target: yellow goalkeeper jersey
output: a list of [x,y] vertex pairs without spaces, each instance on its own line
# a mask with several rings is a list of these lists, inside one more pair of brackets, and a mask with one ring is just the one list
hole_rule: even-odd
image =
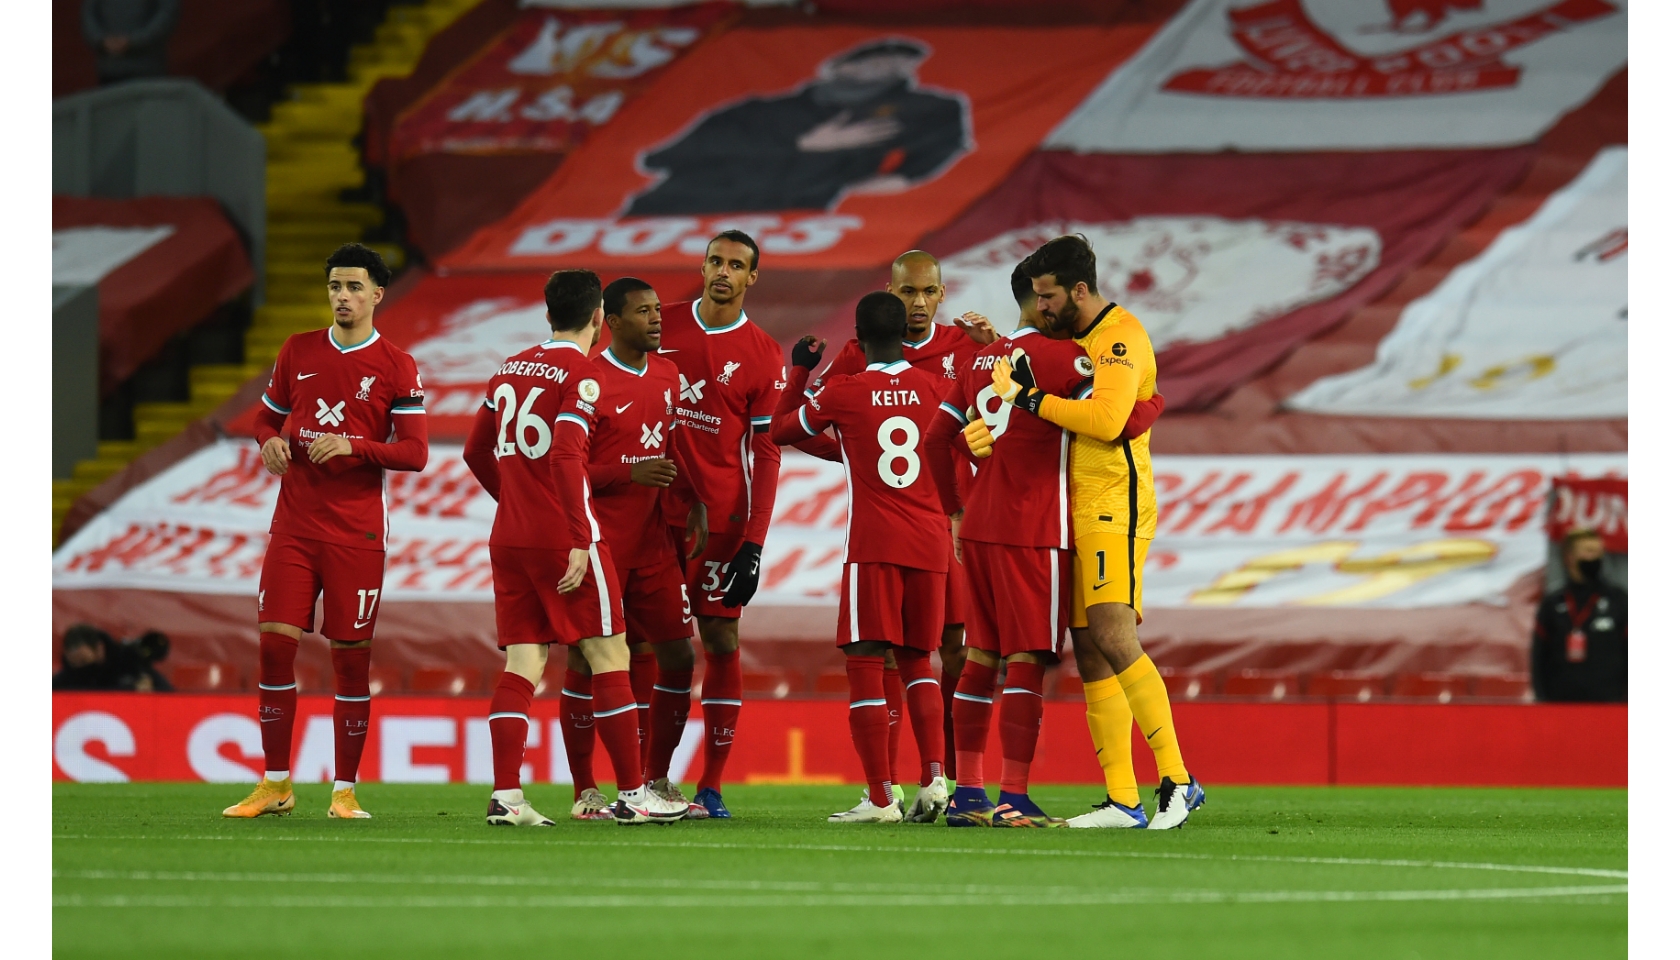
[[1156,393],[1156,362],[1149,336],[1136,317],[1117,304],[1109,304],[1088,328],[1075,334],[1075,339],[1084,347],[1095,369],[1089,395],[1074,400],[1045,395],[1038,415],[1074,433],[1070,467],[1073,529],[1075,538],[1093,533],[1113,533],[1153,540],[1157,514],[1148,433],[1129,441],[1120,438],[1134,404]]

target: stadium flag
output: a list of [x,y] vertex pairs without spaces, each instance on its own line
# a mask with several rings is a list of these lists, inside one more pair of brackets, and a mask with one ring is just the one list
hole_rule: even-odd
[[397,119],[385,155],[396,161],[419,153],[567,152],[616,115],[622,106],[675,61],[713,34],[724,30],[739,13],[735,3],[711,2],[669,9],[579,11],[551,9],[527,9],[495,39],[462,64]]
[[[667,68],[644,95],[627,104],[508,217],[483,229],[439,262],[444,271],[538,269],[579,262],[624,269],[692,268],[711,236],[731,226],[749,231],[777,269],[871,267],[887,262],[997,184],[1098,81],[1147,39],[1153,25],[1034,29],[911,27],[895,30],[833,25],[733,29]],[[1078,48],[1077,58],[1034,54]]]
[[1141,53],[1120,68],[1050,135],[1045,147],[1085,152],[1172,152],[1443,148],[1502,146],[1533,142],[1564,113],[1583,102],[1626,62],[1628,18],[1620,0],[1193,0]]
[[1083,233],[1097,250],[1100,291],[1141,317],[1158,355],[1160,391],[1176,411],[1204,408],[1380,295],[1519,177],[1532,159],[1532,147],[1502,150],[1273,154],[1085,155],[1049,150],[1030,157],[1006,182],[949,227],[925,238],[923,246],[943,258],[947,317],[975,309],[1009,329],[1018,314],[1007,280],[1015,264],[1044,241],[1063,233]]
[[1571,476],[1556,478],[1553,483],[1552,497],[1549,502],[1546,529],[1548,540],[1560,542],[1572,531],[1584,528],[1596,530],[1603,540],[1607,552],[1614,554],[1628,554],[1628,479],[1614,477],[1589,479]]
[[[425,275],[416,287],[377,316],[380,333],[413,356],[426,391],[429,436],[434,441],[463,442],[483,400],[488,379],[507,358],[539,342],[549,332],[542,292],[547,273],[512,274]],[[667,302],[684,300],[697,294],[701,280],[697,269],[674,272],[641,272],[640,277],[653,285]],[[259,403],[254,405],[226,426],[229,435],[252,436]],[[602,349],[611,337],[603,330]],[[615,278],[606,274],[603,283]]]
[[[1554,477],[1626,477],[1627,455],[1160,456],[1155,463],[1160,526],[1145,568],[1148,608],[1411,608],[1501,602],[1515,581],[1545,563],[1546,500]],[[54,591],[119,589],[254,596],[279,481],[265,472],[254,442],[226,439],[199,451],[135,489],[79,530],[53,557]],[[390,522],[384,597],[389,601],[455,601],[489,604],[492,598],[487,541],[496,506],[468,472],[459,447],[437,444],[423,473],[390,473],[387,488]],[[791,452],[785,458],[755,608],[833,608],[837,603],[847,505],[842,466]]]
[[1289,408],[1313,413],[1376,416],[1491,419],[1602,419],[1628,416],[1628,225],[1627,148],[1604,148],[1583,173],[1551,197],[1531,219],[1505,230],[1485,252],[1455,268],[1436,289],[1406,306],[1396,327],[1383,339],[1372,365],[1317,381],[1287,401]]

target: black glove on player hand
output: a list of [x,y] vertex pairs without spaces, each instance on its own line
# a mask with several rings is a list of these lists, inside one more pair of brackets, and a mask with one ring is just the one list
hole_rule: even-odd
[[729,572],[722,601],[725,607],[742,607],[749,603],[758,588],[762,545],[744,541],[729,564]]

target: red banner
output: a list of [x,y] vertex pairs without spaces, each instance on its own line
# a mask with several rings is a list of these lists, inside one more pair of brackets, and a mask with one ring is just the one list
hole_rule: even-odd
[[1584,528],[1596,530],[1604,542],[1606,552],[1628,554],[1628,479],[1611,477],[1591,479],[1562,477],[1554,480],[1547,518],[1546,530],[1549,540],[1560,541],[1571,531]]
[[[727,227],[743,228],[758,238],[766,259],[780,266],[867,267],[885,263],[955,215],[1005,176],[1106,74],[1147,40],[1154,27],[1130,25],[1099,28],[1008,29],[913,27],[891,32],[852,26],[735,29],[679,61],[575,154],[511,215],[480,232],[441,262],[448,269],[528,269],[578,262],[626,269],[675,268],[697,263],[709,238]],[[1032,51],[1076,51],[1077,55],[1032,55]]]
[[529,10],[400,117],[391,135],[388,153],[396,159],[420,153],[566,152],[580,144],[594,128],[602,126],[671,63],[732,20],[738,8],[732,3],[712,2],[689,7],[632,11],[589,11]]
[[[1209,784],[1448,784],[1456,786],[1626,786],[1626,705],[1514,705],[1356,704],[1319,701],[1281,704],[1185,702],[1174,704],[1175,721],[1186,758],[1199,778]],[[56,694],[53,699],[53,780],[255,782],[262,766],[261,735],[251,695]],[[491,781],[491,761],[485,698],[377,697],[361,768],[362,781],[438,783]],[[850,744],[844,701],[750,701],[744,706],[730,765],[731,782],[775,784],[861,783],[861,769]],[[1048,701],[1032,777],[1044,783],[1102,783],[1080,702]],[[319,782],[333,778],[332,698],[300,697],[292,771],[299,782]],[[532,703],[526,783],[570,782],[555,700],[541,697]],[[672,765],[672,780],[684,780],[704,724],[694,719]],[[1146,742],[1134,732],[1136,775],[1143,785],[1156,781]],[[988,778],[995,783],[1000,762],[993,737]],[[1418,738],[1416,730],[1453,730],[1451,738]]]

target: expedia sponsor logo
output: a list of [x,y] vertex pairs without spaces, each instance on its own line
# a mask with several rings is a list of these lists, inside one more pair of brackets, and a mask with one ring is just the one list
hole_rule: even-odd
[[1127,355],[1127,348],[1125,344],[1121,342],[1115,342],[1111,347],[1111,353],[1116,357],[1123,357]]

